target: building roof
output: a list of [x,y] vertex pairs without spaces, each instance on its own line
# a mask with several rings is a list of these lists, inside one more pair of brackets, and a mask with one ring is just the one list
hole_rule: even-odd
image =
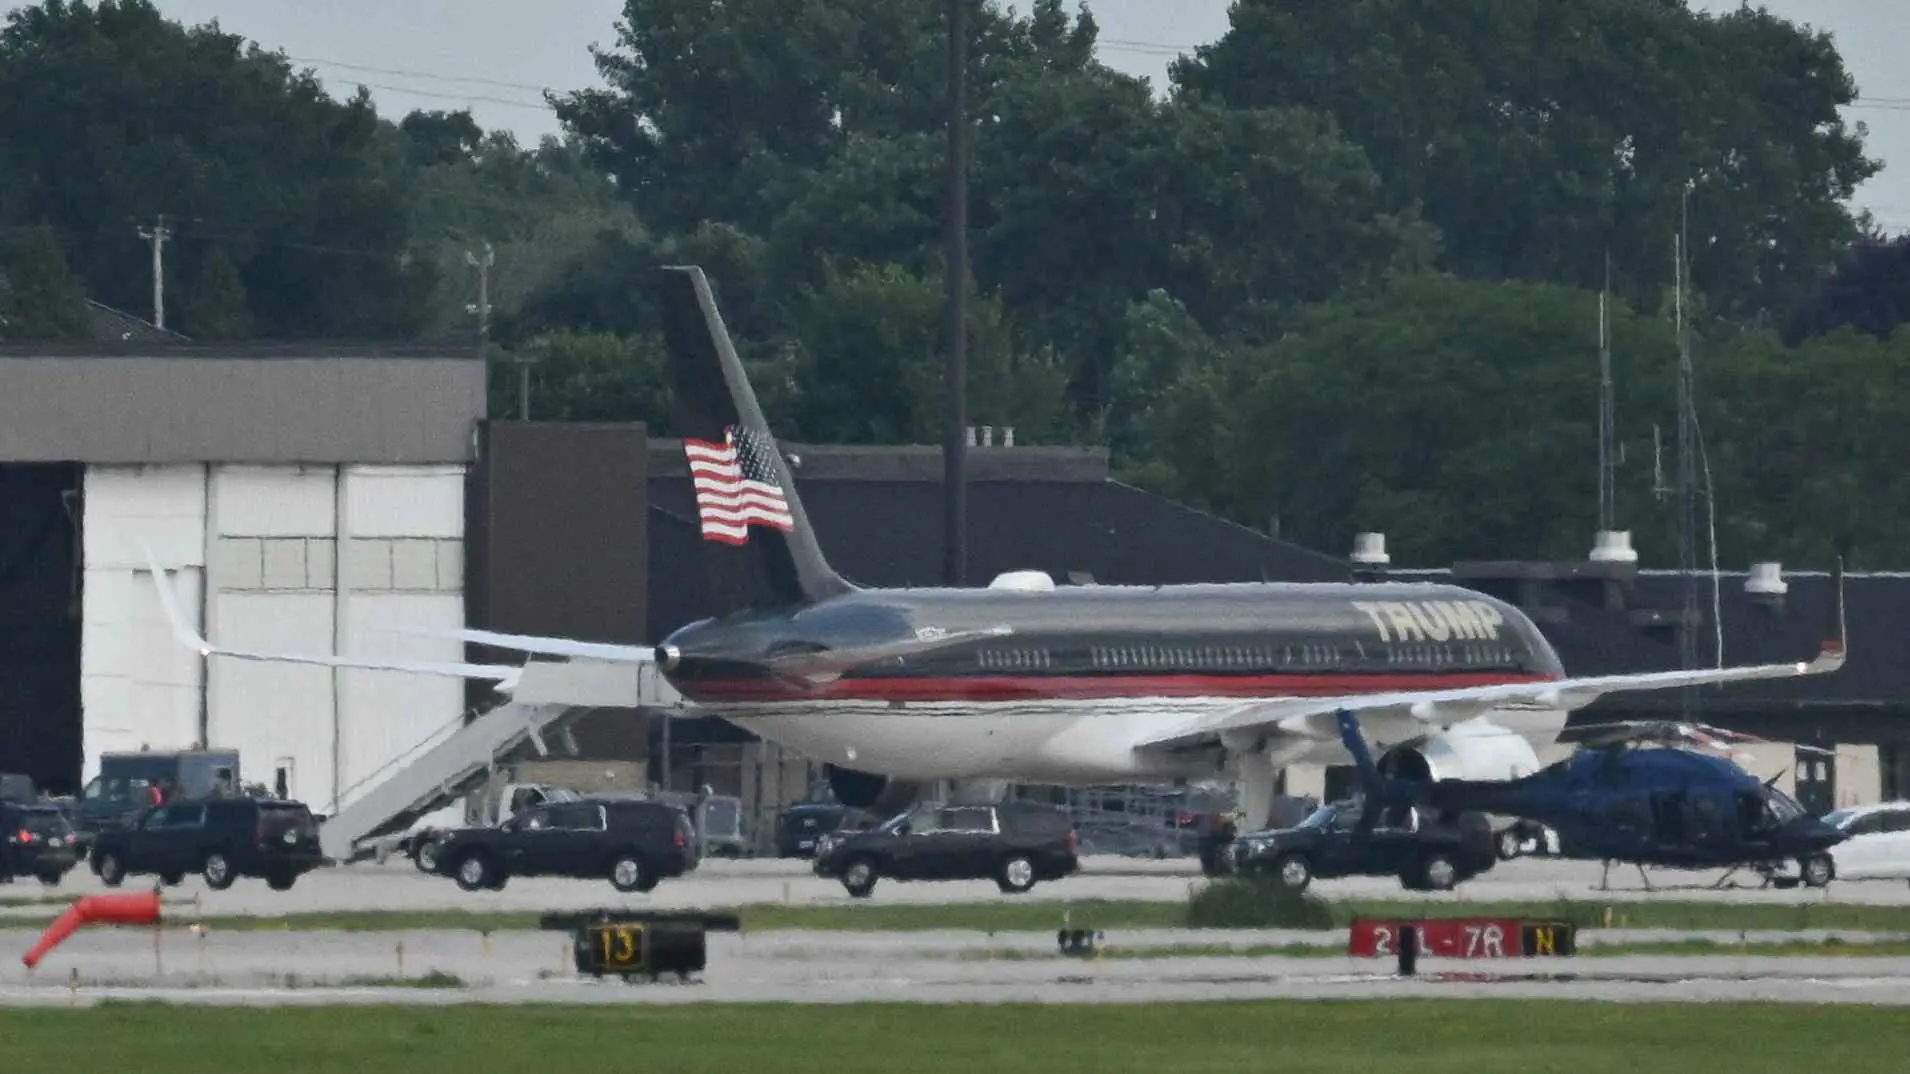
[[171,329],[160,328],[143,319],[88,298],[86,311],[93,340],[100,342],[148,342],[161,341],[184,342],[189,338]]

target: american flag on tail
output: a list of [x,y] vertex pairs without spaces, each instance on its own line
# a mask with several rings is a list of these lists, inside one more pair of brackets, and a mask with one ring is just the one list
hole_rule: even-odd
[[742,546],[748,540],[748,525],[759,524],[786,532],[793,530],[793,519],[766,437],[752,434],[749,429],[727,426],[722,444],[686,438],[684,443],[700,517],[702,537],[707,540]]

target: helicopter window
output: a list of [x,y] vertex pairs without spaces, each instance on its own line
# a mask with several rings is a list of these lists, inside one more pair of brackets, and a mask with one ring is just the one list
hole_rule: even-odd
[[1772,819],[1780,825],[1807,815],[1806,810],[1792,798],[1774,788],[1766,788],[1768,810]]

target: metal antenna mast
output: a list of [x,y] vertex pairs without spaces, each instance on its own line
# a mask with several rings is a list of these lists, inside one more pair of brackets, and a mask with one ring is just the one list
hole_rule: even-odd
[[[1680,230],[1674,244],[1676,326],[1678,354],[1676,458],[1677,462],[1676,490],[1678,511],[1677,536],[1681,585],[1681,618],[1678,632],[1681,669],[1696,667],[1696,625],[1698,614],[1695,499],[1696,493],[1694,407],[1694,376],[1684,311],[1688,249],[1688,216],[1689,186],[1682,196]],[[1696,690],[1688,688],[1681,690],[1681,711],[1688,720],[1696,714]]]
[[1609,297],[1610,287],[1610,259],[1608,251],[1605,258],[1605,283],[1600,295],[1599,306],[1600,412],[1599,421],[1599,506],[1598,529],[1601,533],[1615,529],[1615,410],[1610,341]]
[[151,246],[153,306],[153,323],[156,328],[165,329],[164,278],[164,245],[172,236],[164,214],[158,214],[153,229],[139,228],[138,233],[141,238],[147,240]]

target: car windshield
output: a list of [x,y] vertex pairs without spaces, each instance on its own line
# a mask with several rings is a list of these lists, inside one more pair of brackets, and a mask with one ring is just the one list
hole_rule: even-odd
[[1336,808],[1330,805],[1326,805],[1318,808],[1300,823],[1297,827],[1304,828],[1320,828],[1330,826],[1336,814]]

